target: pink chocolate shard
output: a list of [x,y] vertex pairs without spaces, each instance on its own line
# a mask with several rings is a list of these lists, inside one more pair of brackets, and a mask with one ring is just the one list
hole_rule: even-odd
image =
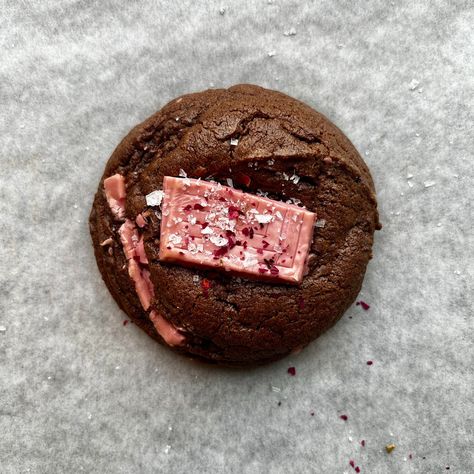
[[280,280],[292,283],[301,283],[303,276],[305,263],[311,243],[316,214],[297,206],[249,194],[217,183],[185,178],[165,177],[163,183],[164,197],[162,207],[162,214],[160,248],[160,260],[180,263],[184,265],[219,269],[262,279]]
[[125,197],[126,199],[125,181],[123,176],[119,174],[116,174],[104,180],[104,188],[106,196],[107,201],[112,212],[118,220],[123,220],[125,213]]
[[178,346],[182,344],[185,340],[185,336],[178,331],[175,327],[160,314],[154,310],[150,311],[150,319],[154,325],[157,331],[162,337],[167,344],[171,346]]
[[[150,272],[146,266],[148,262],[143,243],[143,237],[139,237],[138,231],[133,221],[126,219],[119,229],[120,238],[127,261],[127,267],[130,278],[133,280],[136,291],[141,304],[145,310],[149,310],[154,294],[154,288],[150,276]],[[122,175],[118,174],[104,180],[104,188],[109,205],[116,218],[123,221],[125,214],[125,183]],[[185,336],[179,332],[176,327],[155,310],[150,310],[150,319],[157,331],[168,345],[173,346],[177,346],[185,343]],[[141,222],[137,215],[137,223],[140,227]],[[139,215],[145,223],[143,216]],[[111,238],[106,241],[113,242]],[[105,241],[100,245],[105,244]]]

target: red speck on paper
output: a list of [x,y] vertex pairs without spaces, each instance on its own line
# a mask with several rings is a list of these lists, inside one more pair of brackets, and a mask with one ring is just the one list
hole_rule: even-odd
[[340,416],[339,418],[344,421],[347,421],[348,420],[348,416],[346,415],[340,415]]
[[369,310],[370,306],[371,305],[369,305],[365,302],[361,300],[356,303],[357,307],[358,306],[360,305],[365,311]]
[[360,444],[361,444],[362,447],[365,447],[365,440],[361,440]]
[[409,455],[409,459],[412,459],[413,457],[411,453]]
[[360,469],[357,465],[355,468],[355,472],[358,473],[360,473]]
[[296,375],[296,368],[294,367],[289,367],[287,371],[289,375],[294,376]]
[[370,366],[371,365],[373,365],[373,361],[371,360],[367,361],[366,364]]
[[349,463],[350,466],[354,468],[355,466],[355,464],[353,460],[350,460]]
[[126,326],[129,322],[129,320],[124,320],[123,322],[123,326]]
[[313,415],[316,413],[312,412],[310,414],[311,416],[315,416]]

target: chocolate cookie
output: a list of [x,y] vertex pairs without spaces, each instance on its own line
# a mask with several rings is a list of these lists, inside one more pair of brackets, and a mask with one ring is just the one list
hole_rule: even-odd
[[[351,143],[337,127],[308,106],[281,93],[250,85],[238,85],[225,90],[221,89],[186,95],[174,100],[127,135],[110,157],[96,194],[90,217],[90,228],[99,269],[106,284],[119,305],[131,319],[152,337],[179,352],[208,361],[229,365],[245,365],[265,363],[282,357],[305,346],[333,325],[355,299],[360,289],[371,252],[374,231],[380,228],[373,182],[367,167]],[[206,184],[200,194],[190,190],[199,188],[201,182]]]

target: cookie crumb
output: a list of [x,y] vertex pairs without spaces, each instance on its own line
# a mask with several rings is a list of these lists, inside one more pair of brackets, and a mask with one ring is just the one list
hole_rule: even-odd
[[385,447],[386,452],[390,454],[396,447],[396,445],[394,444],[387,444]]
[[436,185],[436,182],[431,180],[429,180],[424,182],[424,187],[427,188],[431,187]]
[[224,15],[226,11],[225,7],[221,7],[219,10],[219,14],[222,15]]
[[270,51],[267,53],[268,57],[274,57],[276,53],[276,52],[272,50],[273,51]]
[[287,37],[294,36],[296,35],[296,30],[295,28],[291,28],[288,30],[284,31],[283,35]]
[[0,327],[0,333],[5,333],[6,331],[6,327],[2,325]]

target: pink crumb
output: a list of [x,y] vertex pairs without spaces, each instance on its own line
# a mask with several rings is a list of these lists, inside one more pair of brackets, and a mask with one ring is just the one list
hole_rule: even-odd
[[361,300],[356,303],[357,307],[358,306],[360,305],[365,311],[369,310],[370,306],[370,305],[365,302]]
[[289,367],[287,371],[291,376],[295,376],[296,374],[296,368],[294,367]]

